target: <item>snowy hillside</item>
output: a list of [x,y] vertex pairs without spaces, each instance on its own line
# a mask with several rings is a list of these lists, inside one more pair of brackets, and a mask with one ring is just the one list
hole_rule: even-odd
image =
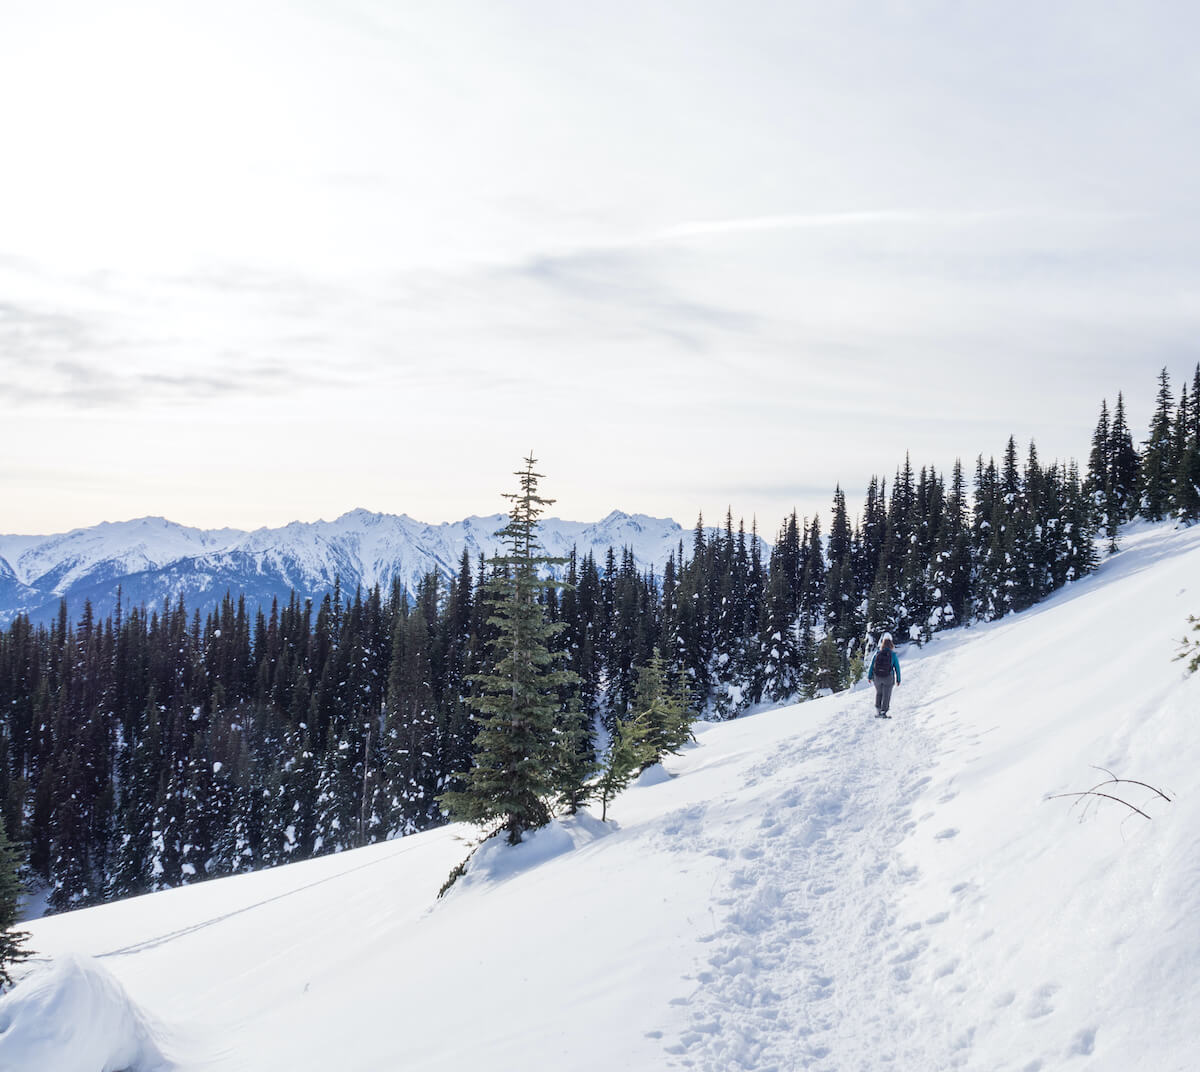
[[[231,529],[199,530],[154,517],[104,524],[48,537],[0,535],[0,626],[24,611],[38,622],[54,617],[63,597],[76,617],[87,598],[103,616],[114,608],[119,585],[125,604],[155,606],[183,595],[189,607],[206,612],[228,592],[245,594],[250,611],[276,597],[284,602],[293,588],[299,595],[320,598],[340,576],[344,592],[379,585],[386,592],[397,577],[410,592],[431,570],[448,579],[457,572],[463,551],[491,556],[501,547],[495,534],[507,521],[502,514],[437,525],[423,524],[404,515],[378,514],[359,509],[328,522],[301,523],[250,532]],[[597,523],[545,519],[540,532],[549,555],[566,556],[576,546],[581,557],[591,550],[601,567],[608,548],[631,548],[640,569],[659,569],[681,540],[690,538],[675,521],[614,511]]]
[[[40,920],[28,926],[42,959],[0,1004],[0,1068],[44,1072],[111,1069],[404,1070],[696,1069],[717,1070],[1117,1070],[1193,1068],[1200,989],[1200,792],[1199,678],[1172,660],[1190,613],[1200,612],[1200,530],[1136,529],[1100,571],[1025,614],[939,637],[923,650],[904,651],[892,722],[875,720],[864,690],[699,728],[698,742],[616,800],[609,826],[585,816],[551,825],[514,850],[491,842],[443,903],[433,898],[448,869],[465,854],[465,828],[448,828],[367,849]],[[1047,799],[1104,781],[1096,766],[1163,788],[1170,802],[1135,784],[1106,788],[1147,813],[1147,820],[1116,801]]]

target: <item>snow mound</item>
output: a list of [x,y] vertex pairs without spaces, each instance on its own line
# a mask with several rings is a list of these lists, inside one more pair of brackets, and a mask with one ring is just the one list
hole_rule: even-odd
[[633,786],[642,788],[655,786],[670,781],[671,775],[661,763],[656,763],[641,772],[633,782]]
[[131,999],[121,984],[104,967],[89,957],[65,953],[26,978],[18,988],[0,998],[0,1068],[50,1072],[165,1072],[175,1066],[164,1056],[162,1031]]
[[462,890],[498,884],[609,834],[614,828],[586,812],[580,812],[573,816],[555,819],[543,827],[526,833],[518,846],[509,846],[503,832],[487,840],[473,853],[464,876],[453,887]]

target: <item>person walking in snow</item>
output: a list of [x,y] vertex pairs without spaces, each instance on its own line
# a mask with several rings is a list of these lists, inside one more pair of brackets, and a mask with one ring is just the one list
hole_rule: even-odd
[[876,691],[876,717],[891,718],[888,713],[893,686],[900,684],[901,677],[899,661],[894,648],[893,639],[890,633],[883,633],[878,650],[871,659],[868,671],[868,680],[873,681]]

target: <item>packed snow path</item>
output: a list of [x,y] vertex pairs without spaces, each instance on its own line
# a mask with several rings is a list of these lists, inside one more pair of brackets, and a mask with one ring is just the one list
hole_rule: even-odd
[[[882,1068],[948,1067],[971,1043],[966,1036],[943,1038],[942,1019],[931,1010],[930,1022],[914,1033],[897,995],[953,975],[957,964],[948,959],[929,968],[923,962],[930,943],[922,931],[946,920],[956,892],[947,891],[947,908],[923,921],[901,921],[900,892],[917,878],[918,867],[902,855],[901,846],[918,825],[911,813],[937,762],[938,740],[926,722],[942,691],[937,661],[906,661],[904,681],[896,692],[892,720],[875,719],[871,704],[874,693],[864,689],[840,699],[834,717],[775,745],[769,754],[745,767],[743,797],[753,795],[758,805],[723,822],[703,805],[686,810],[665,826],[665,848],[709,853],[728,861],[727,873],[713,890],[714,930],[703,938],[711,950],[689,993],[675,999],[688,1010],[688,1029],[666,1048],[674,1065],[715,1070],[744,1067],[759,1070]],[[936,841],[953,838],[956,830],[947,827],[933,834]]]
[[[839,714],[814,732],[780,742],[766,758],[747,767],[744,784],[762,806],[714,829],[707,809],[697,805],[663,830],[679,849],[710,852],[729,861],[729,871],[713,892],[714,930],[704,938],[712,950],[690,993],[676,1000],[688,1009],[688,1029],[667,1049],[676,1064],[707,1070],[821,1068],[844,1070],[859,1066],[847,1060],[847,1046],[862,1057],[862,1068],[918,1068],[939,1050],[964,1048],[969,1041],[959,1037],[938,1045],[936,1021],[914,1038],[895,995],[908,991],[929,943],[921,934],[924,924],[900,922],[898,890],[914,881],[917,868],[901,856],[900,846],[913,829],[912,808],[936,761],[937,741],[923,725],[922,710],[937,700],[938,671],[922,662],[908,667],[890,721],[873,718],[870,693],[861,690],[839,704]],[[953,974],[954,963],[938,964],[938,976]],[[945,1059],[923,1067],[950,1067]],[[945,914],[927,920],[934,927]]]
[[[868,689],[698,728],[698,741],[615,800],[609,825],[586,815],[555,822],[515,849],[489,842],[445,901],[433,899],[449,869],[466,854],[460,828],[37,921],[28,928],[43,963],[0,1002],[0,1067],[20,1072],[396,1070],[680,1069],[833,1072],[975,1070],[986,1072],[1177,1070],[1194,1068],[1196,1008],[1200,1007],[1200,791],[1199,678],[1173,661],[1189,614],[1200,612],[1200,528],[1135,530],[1101,572],[1021,616],[939,637],[924,650],[906,650],[891,721],[874,720]],[[1083,790],[1100,780],[1095,765],[1163,788],[1171,802],[1132,785],[1119,788],[1150,820],[1110,801],[1085,809],[1052,795]]]

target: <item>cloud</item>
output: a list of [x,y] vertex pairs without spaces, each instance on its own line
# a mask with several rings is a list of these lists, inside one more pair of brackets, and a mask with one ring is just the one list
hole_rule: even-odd
[[4,344],[0,351],[0,359],[24,347],[41,347],[47,350],[78,344],[88,337],[88,324],[82,317],[31,305],[20,305],[9,302],[0,304],[0,340]]
[[647,242],[669,241],[713,235],[739,234],[766,231],[827,228],[884,224],[917,224],[935,222],[948,222],[954,218],[970,219],[976,214],[922,212],[916,211],[877,210],[810,214],[794,214],[726,219],[689,221],[662,229],[647,236]]
[[1130,212],[1019,208],[940,209],[878,209],[740,217],[721,219],[689,221],[663,228],[645,236],[647,244],[700,237],[794,230],[817,230],[892,226],[957,227],[998,224],[1004,225],[1018,222],[1059,224],[1072,223],[1092,226],[1139,219],[1139,214]]
[[255,360],[251,354],[226,351],[215,359],[188,370],[160,370],[148,366],[140,342],[104,338],[101,326],[76,317],[7,306],[0,308],[0,399],[15,404],[50,404],[88,409],[119,405],[132,408],[158,403],[186,403],[221,396],[290,391],[318,379],[308,371],[279,362]]
[[280,378],[292,378],[274,368],[241,367],[237,371],[227,370],[225,375],[175,375],[152,373],[107,373],[97,368],[70,362],[58,362],[35,379],[23,381],[14,376],[6,376],[0,387],[0,398],[18,404],[57,404],[86,409],[118,405],[130,408],[138,408],[154,404],[202,402],[215,397],[257,393],[269,386],[278,391]]
[[538,255],[501,272],[513,278],[535,284],[572,303],[570,309],[559,309],[564,319],[577,315],[582,305],[610,332],[624,335],[632,331],[660,336],[692,354],[703,354],[711,350],[716,336],[753,335],[760,327],[757,316],[729,304],[698,300],[672,282],[669,266],[654,263],[653,258],[633,245],[627,248],[585,249],[571,253]]

